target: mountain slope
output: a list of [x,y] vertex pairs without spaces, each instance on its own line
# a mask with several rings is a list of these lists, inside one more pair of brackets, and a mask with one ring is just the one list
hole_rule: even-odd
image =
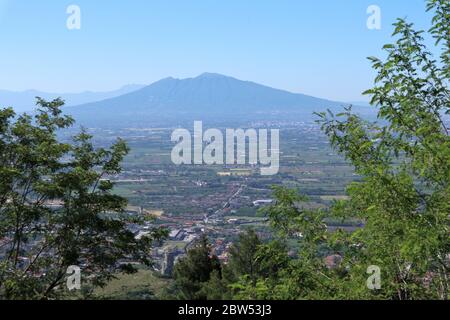
[[134,92],[114,98],[70,108],[66,111],[76,115],[95,115],[99,117],[106,113],[118,116],[131,116],[155,114],[163,114],[167,115],[174,114],[242,114],[284,112],[309,112],[342,105],[341,103],[326,100],[300,94],[296,94],[272,88],[251,82],[241,80],[217,74],[206,73],[194,78],[182,79],[166,78]]

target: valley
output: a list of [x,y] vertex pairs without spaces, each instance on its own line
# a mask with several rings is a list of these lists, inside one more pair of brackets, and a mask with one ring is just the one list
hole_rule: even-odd
[[[95,142],[98,146],[107,147],[119,136],[127,141],[131,151],[124,161],[122,173],[116,176],[109,177],[116,185],[115,192],[130,201],[126,211],[130,214],[152,216],[155,220],[133,230],[137,236],[146,232],[150,226],[158,225],[170,229],[170,238],[154,250],[155,270],[159,274],[169,276],[174,263],[202,233],[206,233],[211,240],[215,252],[221,260],[227,261],[229,249],[242,231],[250,227],[256,230],[263,239],[269,239],[273,236],[268,227],[267,220],[261,210],[272,202],[272,187],[278,185],[296,189],[310,199],[303,205],[308,208],[328,208],[333,201],[346,198],[345,186],[358,179],[350,165],[341,157],[331,150],[328,141],[314,121],[295,121],[273,120],[259,123],[261,129],[280,129],[280,169],[278,175],[262,176],[257,165],[174,165],[171,160],[171,151],[176,143],[171,141],[171,134],[176,127],[167,123],[166,127],[99,129],[92,128],[88,130],[95,136]],[[359,226],[359,222],[328,221],[330,229],[341,227],[348,230],[353,230]],[[245,124],[242,119],[238,122],[230,122],[227,127],[239,128],[257,127],[251,119]],[[205,129],[210,127],[205,122]]]

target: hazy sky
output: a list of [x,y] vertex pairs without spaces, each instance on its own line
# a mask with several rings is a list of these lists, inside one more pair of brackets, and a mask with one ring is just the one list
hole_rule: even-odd
[[[87,90],[108,90],[132,83],[148,84],[168,76],[182,78],[195,76],[203,72],[216,72],[288,90],[341,101],[362,100],[360,93],[372,85],[373,74],[366,56],[381,55],[380,48],[389,41],[395,17],[407,17],[421,28],[428,28],[430,15],[425,12],[425,0],[189,0],[39,0],[0,0],[0,89],[18,90],[35,89],[53,92],[75,92]],[[369,30],[366,25],[368,6],[375,4],[382,9],[382,30]],[[67,6],[75,4],[81,8],[81,30],[67,30]]]

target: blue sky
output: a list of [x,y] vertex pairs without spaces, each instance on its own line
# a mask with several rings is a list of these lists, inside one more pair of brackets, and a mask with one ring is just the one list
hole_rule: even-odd
[[[380,48],[390,40],[391,26],[396,17],[407,17],[422,29],[429,26],[430,14],[425,13],[425,0],[182,0],[42,0],[38,1],[20,0],[0,0],[0,89],[18,90],[35,89],[53,92],[69,92],[109,90],[131,83],[148,84],[165,77],[171,76],[179,78],[192,77],[204,72],[215,72],[261,83],[281,89],[342,101],[362,100],[360,93],[372,85],[373,74],[366,56],[382,56]],[[379,5],[382,15],[382,30],[367,30],[367,7],[372,4]],[[68,30],[66,9],[71,3],[81,7],[81,30]]]

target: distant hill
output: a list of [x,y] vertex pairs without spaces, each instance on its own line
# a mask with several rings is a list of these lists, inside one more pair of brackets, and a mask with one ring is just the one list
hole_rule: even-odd
[[141,89],[121,96],[96,102],[68,108],[65,111],[82,119],[111,120],[119,119],[129,122],[133,119],[141,120],[147,117],[164,117],[188,115],[193,116],[235,115],[246,114],[292,114],[297,113],[310,114],[314,111],[323,110],[327,108],[340,108],[345,104],[341,103],[276,89],[252,82],[240,80],[219,74],[205,73],[197,77],[185,79],[165,78]]
[[45,99],[50,100],[59,97],[63,98],[66,102],[66,105],[71,106],[83,104],[107,99],[123,95],[140,89],[144,87],[144,85],[127,85],[117,90],[106,92],[90,92],[90,91],[79,93],[51,93],[33,90],[29,90],[20,92],[0,90],[0,107],[13,107],[17,112],[30,111],[35,107],[35,97],[39,96]]

